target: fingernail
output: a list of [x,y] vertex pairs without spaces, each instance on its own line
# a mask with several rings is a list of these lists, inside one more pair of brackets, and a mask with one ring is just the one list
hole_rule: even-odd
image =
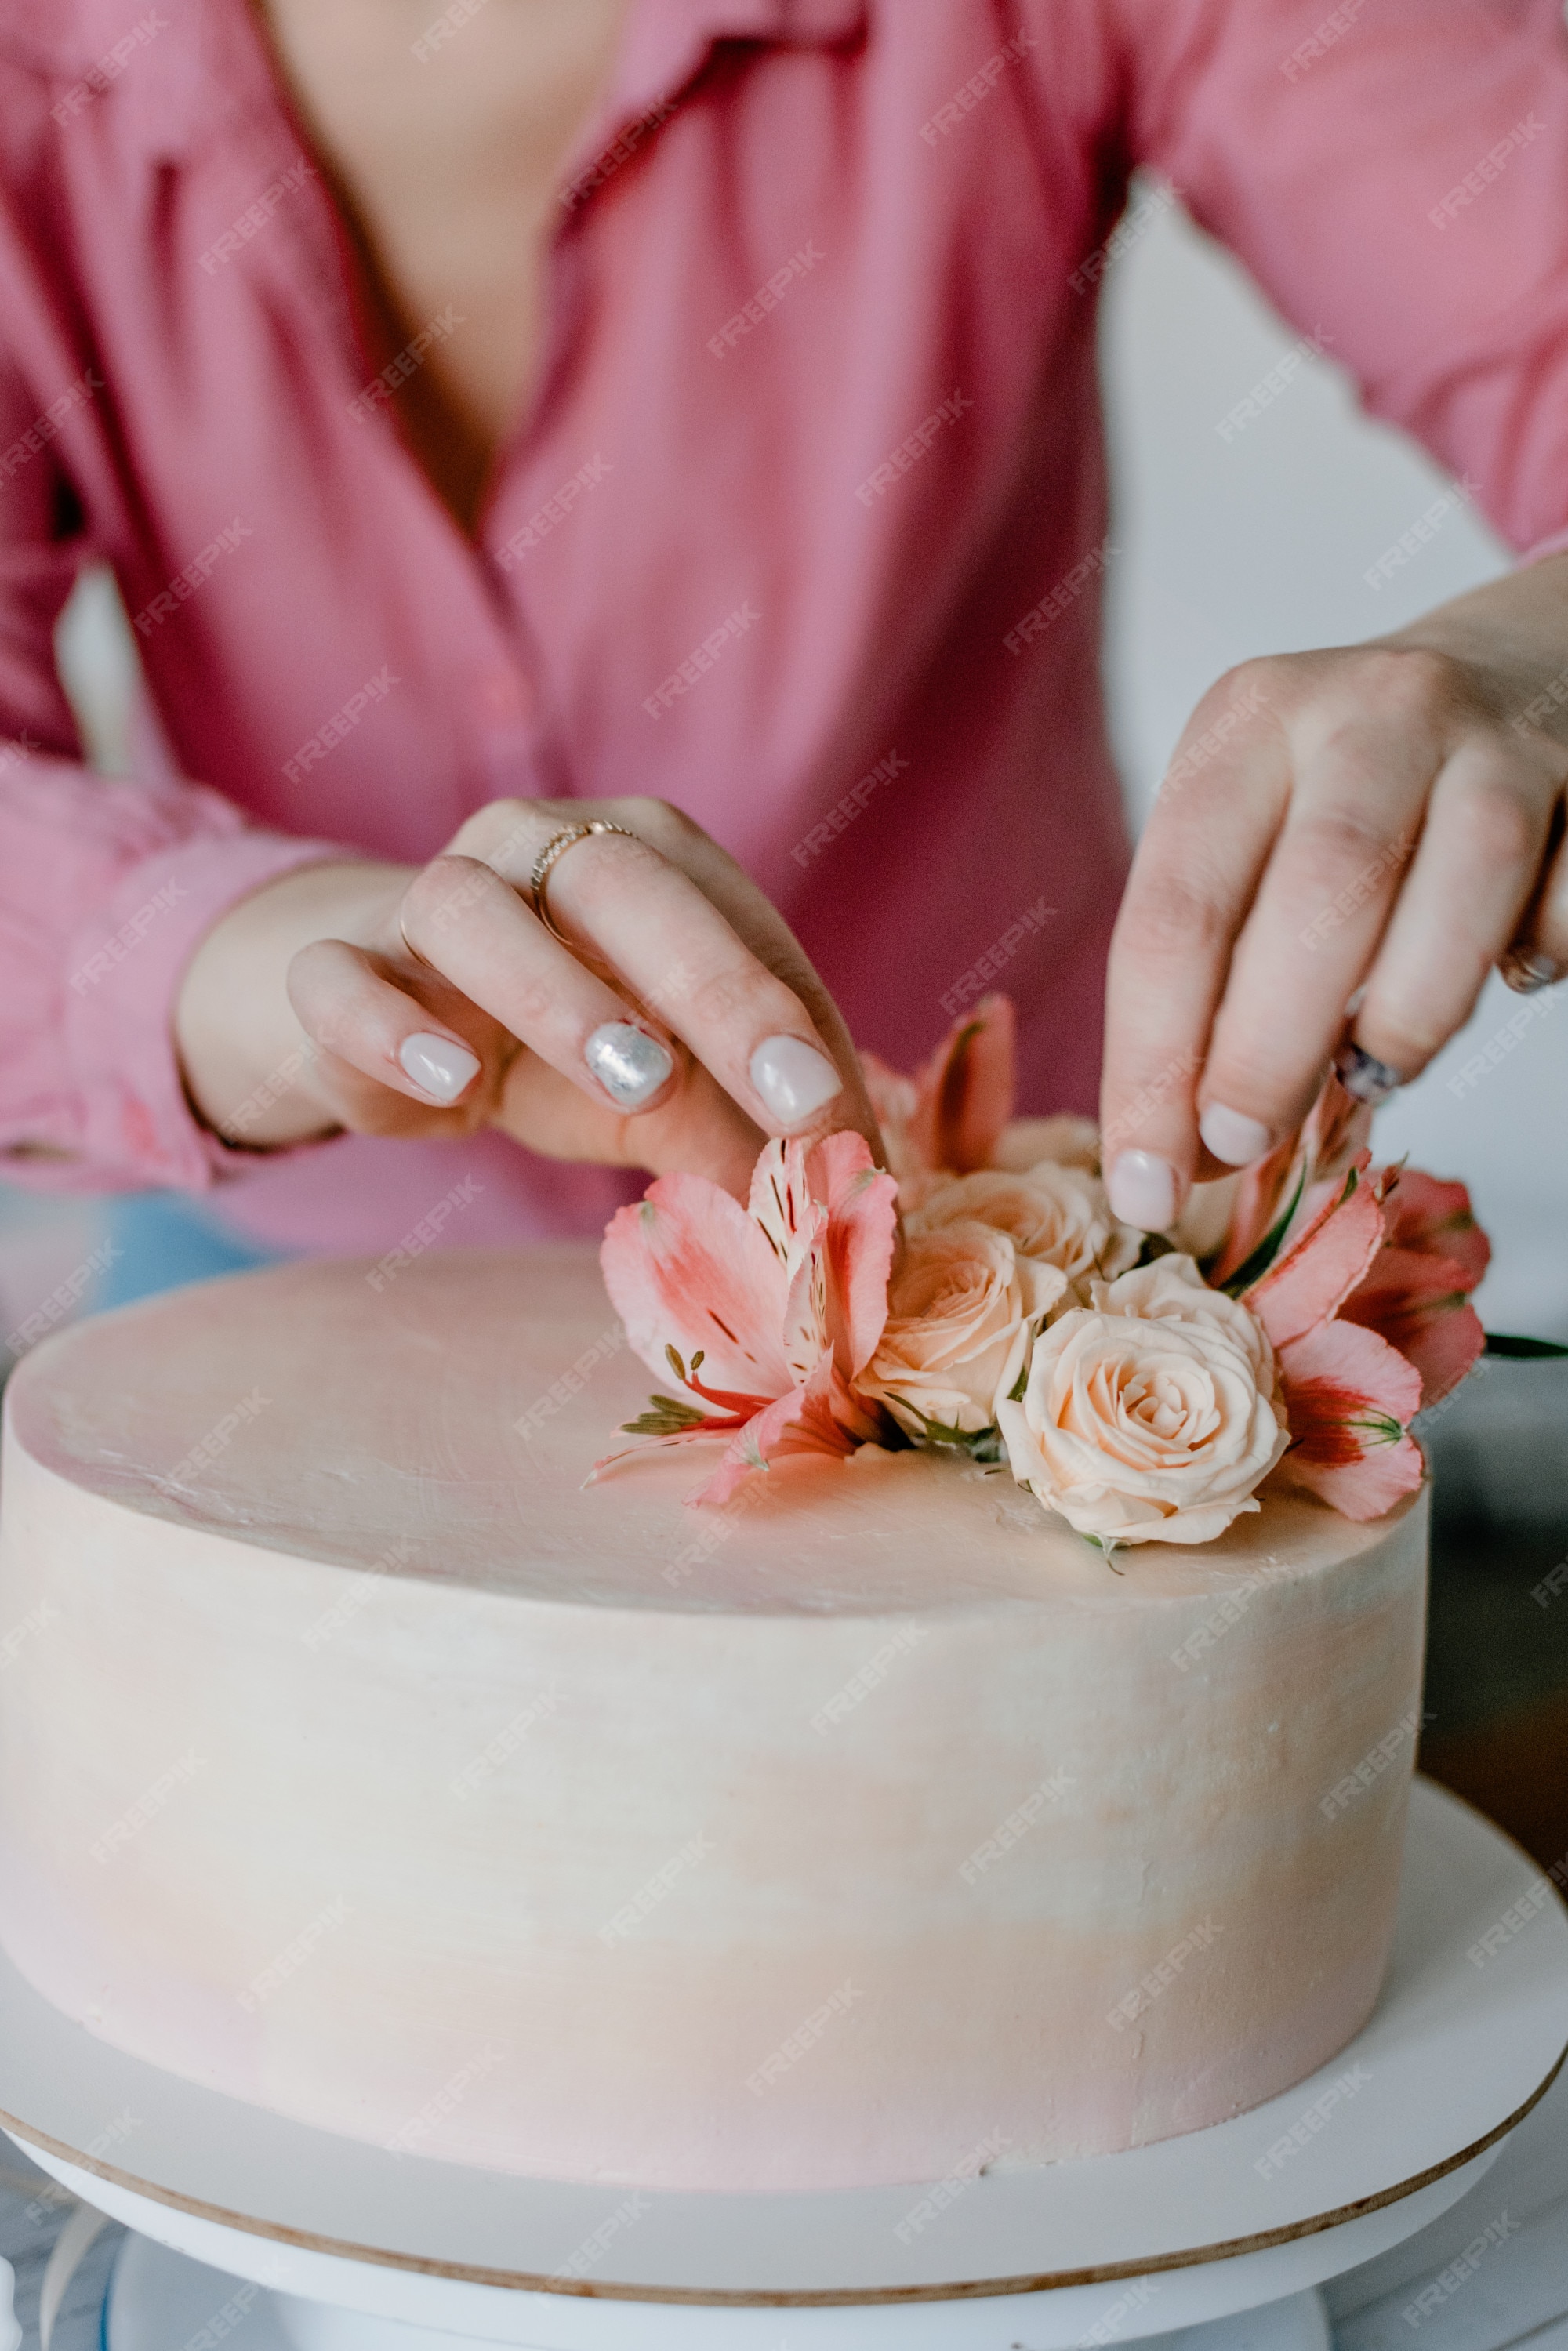
[[612,1020],[601,1025],[591,1034],[584,1047],[584,1058],[592,1074],[620,1107],[635,1111],[653,1099],[671,1077],[674,1065],[671,1053],[659,1040],[631,1023]]
[[825,1105],[842,1091],[843,1081],[836,1067],[826,1056],[802,1040],[786,1035],[768,1039],[757,1048],[748,1065],[751,1082],[773,1115],[786,1126],[794,1125]]
[[1260,1122],[1218,1102],[1209,1103],[1200,1114],[1199,1130],[1204,1144],[1215,1157],[1232,1166],[1246,1166],[1264,1155],[1271,1141],[1270,1130]]
[[1106,1186],[1113,1211],[1121,1222],[1149,1231],[1164,1231],[1175,1222],[1177,1209],[1177,1187],[1175,1168],[1160,1156],[1138,1149],[1122,1152],[1113,1165]]
[[467,1049],[448,1039],[429,1033],[417,1033],[405,1039],[399,1050],[398,1059],[406,1074],[435,1101],[443,1104],[452,1103],[465,1091],[480,1070],[480,1060]]
[[1531,994],[1554,984],[1561,976],[1559,967],[1552,959],[1542,954],[1519,952],[1507,956],[1499,967],[1506,985],[1520,994]]
[[1333,1067],[1340,1082],[1354,1099],[1370,1106],[1376,1106],[1399,1089],[1404,1081],[1397,1072],[1355,1043],[1347,1041],[1335,1053]]

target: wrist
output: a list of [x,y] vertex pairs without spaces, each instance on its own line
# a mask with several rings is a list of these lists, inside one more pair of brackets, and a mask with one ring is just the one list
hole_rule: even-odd
[[338,1123],[315,1081],[313,1051],[287,997],[287,974],[295,953],[319,938],[337,937],[369,946],[380,937],[415,868],[346,860],[311,863],[286,873],[230,906],[202,940],[185,972],[172,1014],[173,1036],[186,1092],[198,1116],[225,1140],[252,1148],[277,1148],[329,1134]]

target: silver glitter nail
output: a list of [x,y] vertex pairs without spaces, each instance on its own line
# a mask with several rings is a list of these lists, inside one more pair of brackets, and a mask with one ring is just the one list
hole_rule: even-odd
[[1397,1072],[1354,1043],[1347,1040],[1335,1054],[1333,1067],[1340,1082],[1354,1098],[1369,1106],[1376,1106],[1398,1090],[1404,1081]]
[[1517,952],[1506,956],[1500,966],[1500,974],[1506,985],[1519,994],[1531,994],[1554,984],[1562,976],[1558,966],[1552,959],[1538,953]]
[[658,1039],[628,1022],[612,1021],[602,1024],[590,1035],[584,1048],[584,1058],[591,1071],[619,1107],[636,1111],[651,1100],[669,1080],[674,1067],[671,1053]]

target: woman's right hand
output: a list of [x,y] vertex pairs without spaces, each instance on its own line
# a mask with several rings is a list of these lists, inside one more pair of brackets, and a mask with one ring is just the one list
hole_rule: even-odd
[[[187,1090],[206,1123],[233,1142],[273,1148],[336,1130],[413,1136],[459,1135],[492,1124],[547,1155],[705,1175],[742,1196],[763,1138],[856,1129],[882,1159],[881,1142],[850,1037],[830,997],[771,903],[700,828],[664,802],[631,798],[603,802],[501,800],[470,817],[442,855],[422,868],[343,862],[297,868],[231,908],[202,942],[182,987],[174,1025]],[[636,835],[594,834],[565,849],[547,879],[549,914],[568,943],[550,935],[526,894],[533,862],[553,835],[597,816]]]

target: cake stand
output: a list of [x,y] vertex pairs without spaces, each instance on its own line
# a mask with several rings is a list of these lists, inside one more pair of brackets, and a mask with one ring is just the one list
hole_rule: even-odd
[[[1397,1935],[1386,1988],[1366,2028],[1328,2067],[1259,2109],[1210,2128],[1119,2155],[915,2187],[819,2193],[661,2194],[540,2181],[388,2153],[254,2109],[118,2053],[70,2023],[0,1962],[0,2125],[60,2183],[136,2231],[121,2253],[106,2317],[108,2351],[161,2351],[242,2331],[243,2351],[470,2351],[476,2341],[561,2351],[1060,2351],[1222,2322],[1207,2351],[1323,2351],[1327,2337],[1316,2285],[1413,2234],[1466,2193],[1555,2075],[1568,2044],[1568,1916],[1537,1866],[1481,1817],[1428,1782],[1414,1787]],[[83,2153],[116,2119],[120,2136],[105,2157]]]

